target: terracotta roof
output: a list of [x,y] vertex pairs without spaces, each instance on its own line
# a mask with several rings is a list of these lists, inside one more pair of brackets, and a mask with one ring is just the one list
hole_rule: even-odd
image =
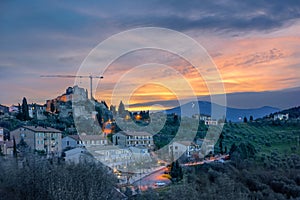
[[127,131],[129,132],[120,131],[119,133],[118,131],[118,134],[122,134],[128,136],[151,136],[153,135],[147,132],[131,132]]
[[22,126],[26,129],[28,129],[35,132],[43,132],[50,133],[48,132],[55,133],[61,133],[61,131],[50,127],[44,127],[46,128],[39,126]]

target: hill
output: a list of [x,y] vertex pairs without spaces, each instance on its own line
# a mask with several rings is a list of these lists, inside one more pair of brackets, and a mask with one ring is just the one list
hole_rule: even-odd
[[[241,109],[239,108],[226,107],[216,104],[205,101],[199,101],[197,102],[190,102],[185,104],[180,107],[180,106],[170,109],[166,110],[167,114],[176,113],[177,115],[181,115],[181,110],[183,110],[186,112],[181,116],[185,116],[190,117],[193,115],[198,113],[206,115],[211,115],[211,107],[213,106],[215,107],[217,111],[221,111],[225,109],[226,109],[226,118],[229,122],[230,119],[233,122],[237,122],[241,120],[245,117],[250,118],[248,117],[253,116],[254,119],[259,118],[260,118],[271,113],[277,112],[281,110],[273,107],[265,106],[258,108]],[[217,115],[218,119],[223,117],[223,113],[219,112]],[[198,103],[200,112],[197,111],[197,107],[193,105],[197,104],[195,103]]]
[[289,109],[283,110],[282,111],[271,114],[272,117],[274,114],[289,114],[289,118],[295,119],[300,118],[300,106],[296,107],[294,107]]
[[[281,90],[270,91],[254,92],[247,92],[227,93],[226,96],[227,102],[227,106],[237,108],[259,108],[265,106],[275,107],[281,109],[279,110],[287,109],[293,107],[299,106],[300,91],[300,87],[296,87],[294,88],[289,88]],[[212,97],[208,96],[203,96],[198,98],[199,101],[210,101]]]
[[[228,93],[226,94],[227,104],[228,107],[245,109],[246,108],[259,108],[267,106],[278,108],[281,110],[286,109],[293,107],[299,106],[300,92],[300,87],[296,87],[294,88],[290,88],[279,90],[272,91],[252,92],[244,92]],[[153,105],[158,104],[168,109],[170,109],[179,105],[179,102],[176,100],[163,100],[159,101],[153,101],[134,104],[130,104],[130,108],[144,107],[142,106],[150,107]],[[209,95],[207,96],[199,96],[197,101],[206,101],[211,102],[211,96]],[[185,99],[184,102],[186,103],[192,101],[191,99]],[[220,95],[213,95],[217,98]]]

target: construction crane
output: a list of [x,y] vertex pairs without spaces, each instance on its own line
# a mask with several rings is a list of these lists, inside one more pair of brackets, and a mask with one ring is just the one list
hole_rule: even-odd
[[92,82],[94,78],[98,79],[102,79],[105,77],[101,76],[85,75],[41,75],[40,77],[56,78],[89,78],[90,80],[90,97],[91,101],[93,99],[92,88]]

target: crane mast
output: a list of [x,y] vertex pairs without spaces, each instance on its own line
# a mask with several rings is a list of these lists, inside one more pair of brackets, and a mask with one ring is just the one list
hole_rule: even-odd
[[101,79],[105,78],[102,76],[84,75],[42,75],[39,77],[55,78],[89,78],[90,80],[90,97],[91,101],[93,99],[93,95],[92,91],[93,87],[92,86],[94,77],[95,78]]

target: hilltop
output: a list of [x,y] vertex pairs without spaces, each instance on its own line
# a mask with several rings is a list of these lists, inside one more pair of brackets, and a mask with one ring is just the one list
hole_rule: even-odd
[[[213,103],[205,101],[200,101],[196,102],[190,102],[180,106],[170,109],[166,110],[167,114],[171,114],[174,113],[178,115],[181,115],[181,110],[184,110],[186,114],[182,115],[185,116],[191,117],[193,115],[198,113],[206,115],[212,115],[211,108],[213,105],[217,111],[221,111],[226,110],[226,117],[227,121],[238,122],[238,121],[242,121],[243,117],[248,117],[253,116],[254,119],[262,117],[271,113],[277,112],[281,110],[280,109],[272,107],[266,106],[258,108],[254,108],[244,109],[227,107],[223,106]],[[224,116],[222,112],[216,114],[218,118],[218,119],[222,119]],[[199,111],[198,111],[196,106],[193,105],[198,103]]]

